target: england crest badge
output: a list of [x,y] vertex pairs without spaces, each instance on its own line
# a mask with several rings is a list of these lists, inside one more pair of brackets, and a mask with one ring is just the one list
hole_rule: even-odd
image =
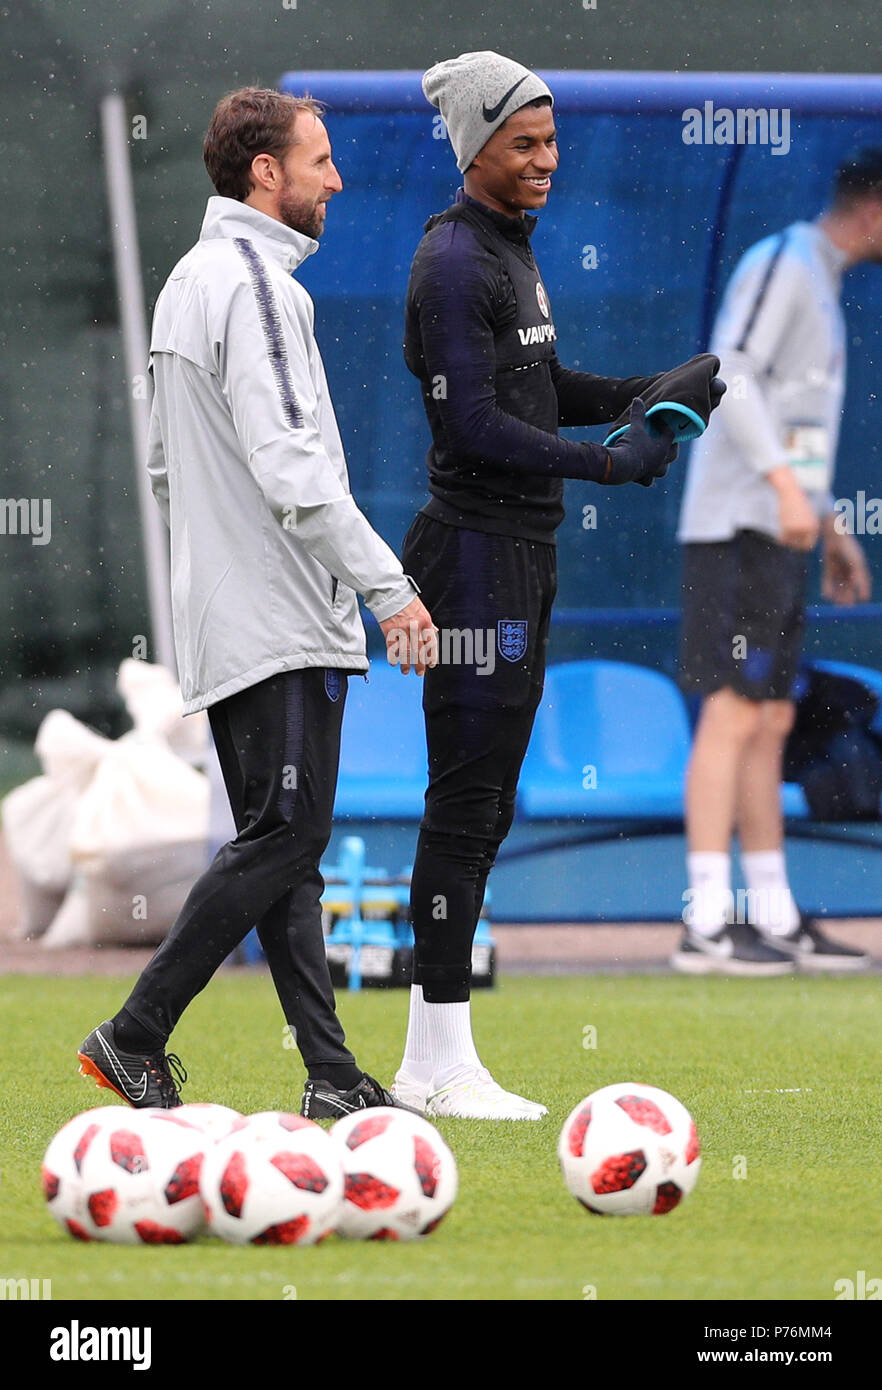
[[497,647],[502,657],[506,660],[513,663],[519,661],[526,652],[528,624],[527,620],[512,620],[506,619],[498,621],[497,628]]

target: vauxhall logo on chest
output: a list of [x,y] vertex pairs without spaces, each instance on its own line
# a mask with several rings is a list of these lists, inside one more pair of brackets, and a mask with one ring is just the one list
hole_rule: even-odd
[[[537,345],[556,340],[556,331],[551,321],[523,328],[519,327],[517,331],[520,341],[523,346]],[[538,306],[544,318],[549,320],[550,310],[546,292],[540,280],[536,282],[536,295]]]

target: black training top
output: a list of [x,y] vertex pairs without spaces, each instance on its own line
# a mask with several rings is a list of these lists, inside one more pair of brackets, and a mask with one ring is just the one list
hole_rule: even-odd
[[423,512],[464,528],[550,542],[563,516],[563,477],[603,481],[608,469],[608,454],[601,444],[572,442],[558,437],[559,426],[604,424],[613,421],[656,377],[610,378],[566,370],[557,359],[551,306],[529,243],[538,219],[528,215],[511,219],[459,191],[454,205],[429,220],[412,265],[406,303],[405,362],[419,380],[433,440],[427,458],[431,497]]

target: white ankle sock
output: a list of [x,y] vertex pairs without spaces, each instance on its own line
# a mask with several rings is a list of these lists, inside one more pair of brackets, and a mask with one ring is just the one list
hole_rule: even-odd
[[789,886],[784,850],[767,851],[741,852],[740,858],[748,890],[752,924],[772,934],[786,934],[792,931],[799,925],[800,915]]
[[431,1082],[435,1065],[432,1059],[431,1043],[426,1016],[426,1008],[421,985],[411,985],[407,1033],[401,1069],[418,1082]]
[[730,854],[723,852],[690,852],[686,856],[690,895],[688,908],[684,910],[684,921],[691,931],[704,935],[714,935],[731,917],[731,867]]
[[433,1084],[439,1087],[448,1083],[456,1073],[466,1067],[481,1065],[474,1043],[471,1028],[470,1001],[451,1003],[429,1003],[424,1000],[423,1004],[433,1062]]

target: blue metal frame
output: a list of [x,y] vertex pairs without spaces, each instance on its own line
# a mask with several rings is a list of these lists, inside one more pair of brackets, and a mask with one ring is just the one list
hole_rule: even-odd
[[[619,627],[647,625],[653,626],[678,624],[681,619],[681,608],[615,607],[597,608],[557,608],[552,612],[551,626]],[[882,622],[882,603],[866,603],[857,606],[809,605],[806,610],[807,620],[812,623],[827,624],[841,620]]]
[[[560,111],[606,114],[668,114],[680,112],[686,106],[702,106],[705,101],[746,104],[761,102],[772,105],[785,102],[791,114],[882,115],[882,76],[719,72],[614,72],[587,70],[541,70],[539,74],[554,93],[555,105]],[[333,70],[286,71],[279,80],[279,90],[299,94],[307,92],[338,110],[381,113],[431,109],[421,89],[421,70],[334,71]]]
[[[638,121],[641,116],[679,116],[688,106],[702,109],[707,101],[717,106],[785,107],[795,119],[805,116],[869,118],[882,116],[882,76],[822,74],[711,72],[611,72],[584,70],[559,70],[540,73],[554,93],[557,112],[626,116]],[[431,121],[433,110],[421,91],[421,71],[359,71],[306,70],[286,72],[279,81],[280,90],[301,94],[307,91],[328,104],[332,116],[359,113],[420,115]],[[707,239],[705,291],[701,306],[701,341],[696,350],[707,341],[720,279],[722,241],[745,147],[734,144],[726,157],[713,223]],[[681,621],[678,607],[558,608],[551,619],[555,629],[665,628]],[[882,603],[845,608],[817,604],[808,609],[809,622],[829,628],[843,620],[877,623],[882,616]],[[788,833],[800,839],[821,839],[830,844],[841,838],[836,828],[803,823],[788,826]],[[629,839],[677,834],[677,826],[653,821],[640,826],[631,821],[626,828]],[[604,838],[611,841],[622,835],[622,827],[592,827],[567,840],[570,847]],[[871,834],[852,831],[841,836],[844,844],[871,850],[880,847]],[[542,846],[516,847],[513,843],[500,854],[500,862],[540,854]],[[381,828],[373,820],[371,830]]]

